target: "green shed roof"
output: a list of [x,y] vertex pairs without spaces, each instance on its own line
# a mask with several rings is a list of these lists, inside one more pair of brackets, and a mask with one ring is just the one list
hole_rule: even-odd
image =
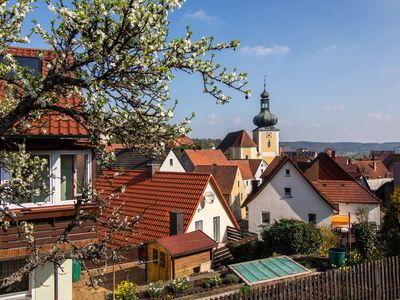
[[309,273],[310,271],[301,265],[286,256],[280,256],[278,257],[268,258],[260,260],[257,260],[230,265],[229,264],[229,268],[234,272],[241,278],[249,285],[253,285],[269,281],[277,280],[291,277]]

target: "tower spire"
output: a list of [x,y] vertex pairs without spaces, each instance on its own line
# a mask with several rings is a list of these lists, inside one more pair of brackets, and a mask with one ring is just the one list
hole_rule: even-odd
[[253,122],[257,127],[272,127],[276,125],[278,121],[278,119],[275,115],[270,112],[270,103],[269,94],[266,89],[266,75],[264,75],[264,89],[260,96],[261,97],[260,102],[261,105],[260,112],[257,116],[254,117]]

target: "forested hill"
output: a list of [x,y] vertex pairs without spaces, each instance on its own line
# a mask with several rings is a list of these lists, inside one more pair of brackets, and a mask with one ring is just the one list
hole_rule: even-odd
[[338,154],[368,154],[372,150],[395,150],[400,151],[400,142],[376,143],[368,143],[346,142],[337,142],[333,143],[321,142],[316,142],[298,141],[296,142],[281,142],[281,146],[289,148],[292,150],[295,150],[299,148],[304,148],[313,150],[318,152],[322,152],[329,148],[335,149]]
[[[324,152],[327,148],[331,148],[335,149],[338,154],[368,154],[372,150],[395,150],[400,151],[400,142],[376,143],[368,143],[346,142],[333,142],[335,143],[321,142],[295,141],[297,142],[281,142],[281,146],[286,147],[290,150],[296,150],[300,148],[304,148],[316,151],[317,152]],[[200,138],[194,138],[193,140],[200,148],[205,149],[210,149],[218,146],[222,139]]]

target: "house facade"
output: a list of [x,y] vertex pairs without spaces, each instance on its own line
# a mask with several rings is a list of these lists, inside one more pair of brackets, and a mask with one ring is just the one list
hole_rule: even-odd
[[171,149],[168,153],[160,167],[160,171],[169,172],[186,172],[185,168],[184,168],[182,163],[177,152],[175,150]]
[[247,209],[248,215],[248,229],[252,232],[260,232],[266,227],[283,218],[290,219],[298,219],[303,221],[329,225],[331,216],[335,213],[334,207],[316,189],[296,165],[292,162],[290,158],[275,158],[279,161],[271,165],[268,173],[265,177],[263,183],[259,186],[257,191],[250,195],[243,205]]
[[[45,160],[47,164],[45,171],[43,184],[50,192],[44,192],[33,185],[32,197],[19,205],[8,205],[17,215],[16,219],[11,221],[10,227],[6,230],[0,230],[0,276],[3,278],[12,274],[25,264],[25,260],[28,254],[27,244],[19,233],[15,222],[26,221],[33,224],[35,242],[41,247],[41,251],[46,252],[51,248],[74,217],[76,198],[82,194],[82,190],[92,186],[95,165],[94,160],[94,152],[88,141],[88,132],[77,122],[67,116],[57,113],[44,113],[39,122],[33,123],[31,128],[27,129],[20,128],[18,124],[14,125],[17,133],[7,135],[0,145],[1,150],[12,151],[17,151],[17,147],[11,146],[24,143],[26,151],[33,155]],[[0,290],[0,299],[54,299],[56,292],[58,299],[72,300],[72,259],[67,259],[58,263],[62,266],[56,270],[54,264],[49,262],[41,265],[25,276],[21,282],[4,289]],[[46,74],[44,59],[52,53],[44,51],[44,58],[39,58],[39,49],[11,48],[10,53],[16,57],[18,62],[31,68],[33,72]],[[60,247],[84,246],[97,240],[97,233],[93,230],[96,225],[92,222],[88,222],[79,227],[75,227],[69,235],[69,243],[60,243]],[[0,171],[0,185],[6,184],[13,181],[12,173],[3,167]],[[59,105],[80,105],[80,100],[75,98],[66,99],[61,97]],[[92,206],[86,206],[82,209],[97,210]],[[57,280],[57,289],[54,288]]]

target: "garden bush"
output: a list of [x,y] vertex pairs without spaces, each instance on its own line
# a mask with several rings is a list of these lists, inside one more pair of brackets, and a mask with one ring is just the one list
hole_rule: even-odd
[[178,278],[171,281],[170,287],[172,291],[175,295],[184,293],[186,291],[189,289],[189,278],[187,277],[183,277],[185,278]]
[[295,254],[314,254],[320,249],[323,243],[323,237],[319,228],[314,223],[304,223],[303,221],[292,219],[282,219],[277,221],[269,228],[265,230],[262,234],[263,239],[265,243],[265,247],[269,248],[273,252],[280,254],[290,255]]
[[222,281],[220,277],[221,276],[213,276],[215,277],[208,278],[204,283],[204,287],[207,288],[220,287],[222,285]]
[[384,240],[386,249],[388,255],[400,255],[400,188],[396,188],[386,209],[384,218],[381,230],[381,234]]
[[322,235],[322,239],[323,239],[322,245],[319,251],[319,255],[322,257],[328,257],[330,247],[331,248],[333,248],[337,246],[337,237],[334,231],[327,225],[323,225],[319,227],[319,228]]
[[118,284],[115,290],[115,296],[116,300],[135,300],[139,299],[137,295],[136,294],[136,285],[132,282],[126,281],[122,281],[122,282]]
[[355,245],[361,256],[364,261],[370,259],[373,253],[376,248],[376,227],[373,225],[366,222],[361,223],[353,224],[353,228],[355,240]]

